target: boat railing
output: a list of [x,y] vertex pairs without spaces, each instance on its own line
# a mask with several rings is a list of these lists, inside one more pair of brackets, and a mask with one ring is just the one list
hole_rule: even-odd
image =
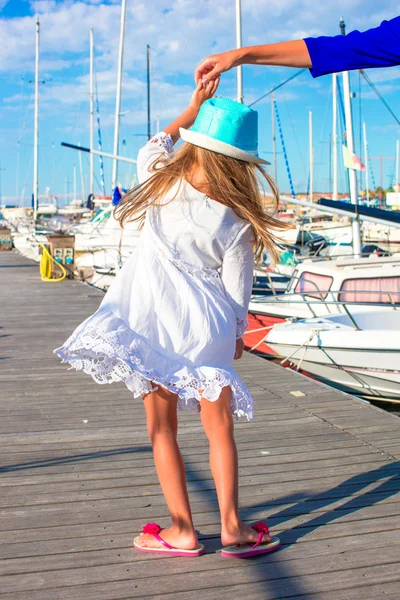
[[[308,296],[310,292],[297,292],[287,293],[273,298],[269,297],[252,297],[251,301],[255,304],[258,303],[279,304],[286,303],[288,296],[290,304],[306,304],[313,318],[321,317],[324,315],[318,315],[313,307],[321,307],[321,305],[334,306],[342,307],[352,323],[357,330],[361,330],[352,311],[356,307],[377,307],[392,310],[400,309],[400,292],[376,291],[372,291],[374,295],[386,296],[390,302],[377,301],[343,300],[337,299],[310,300]],[[353,293],[360,294],[371,294],[371,290],[357,290],[356,292],[343,290],[334,291],[330,290],[321,293],[336,294],[339,298],[339,294]],[[330,310],[327,311],[332,314]]]
[[[287,286],[287,290],[296,287],[299,282],[306,283],[314,287],[316,291],[312,292],[309,291],[302,293],[310,295],[311,293],[315,294],[320,295],[320,300],[323,301],[331,291],[326,291],[320,290],[316,282],[312,280],[300,275],[295,271],[292,275],[289,281]],[[276,299],[280,299],[287,296],[295,294],[300,294],[300,292],[284,292],[284,294],[277,294],[270,272],[266,271],[265,275],[266,275],[270,285],[270,289],[273,291],[272,298]],[[258,297],[263,301],[265,301],[265,296]],[[270,300],[271,295],[267,296]]]

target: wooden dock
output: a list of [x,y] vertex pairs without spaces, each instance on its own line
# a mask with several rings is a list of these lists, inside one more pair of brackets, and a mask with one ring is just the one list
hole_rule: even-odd
[[270,555],[242,561],[220,557],[219,520],[215,493],[208,464],[207,445],[197,415],[180,413],[180,441],[186,462],[195,522],[208,553],[197,559],[160,557],[135,553],[131,541],[146,521],[167,523],[167,514],[156,477],[145,427],[144,409],[121,384],[99,386],[81,372],[69,371],[52,352],[98,306],[103,293],[78,282],[41,283],[38,266],[14,253],[0,253],[0,420],[1,468],[0,600],[115,600],[119,599],[174,600],[359,600],[400,599],[400,418],[248,354],[236,366],[257,401],[254,422],[238,421],[236,428],[240,457],[242,514],[248,523],[267,518],[274,534],[281,536],[282,549]]

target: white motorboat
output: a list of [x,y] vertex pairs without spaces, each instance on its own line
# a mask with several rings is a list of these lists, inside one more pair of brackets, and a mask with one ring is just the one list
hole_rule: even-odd
[[391,294],[392,304],[386,293],[382,294],[382,303],[378,302],[361,311],[355,303],[346,303],[346,313],[296,321],[290,321],[275,325],[265,337],[265,342],[271,350],[291,364],[342,390],[358,395],[381,400],[400,401],[400,285],[398,291]]
[[58,209],[57,198],[52,195],[47,194],[40,196],[38,196],[37,215],[42,216],[44,215],[51,216],[57,213]]
[[386,248],[387,247],[394,246],[398,248],[400,244],[400,229],[391,227],[386,227],[383,225],[376,223],[364,223],[363,228],[364,240],[368,243],[373,243],[381,245]]
[[58,208],[58,214],[66,216],[72,218],[77,218],[89,216],[91,212],[84,204],[82,200],[74,199],[68,204],[62,208]]
[[[375,255],[362,258],[338,258],[334,260],[327,260],[319,258],[306,259],[294,268],[292,278],[285,293],[277,296],[252,296],[249,308],[250,313],[257,315],[265,315],[269,317],[286,318],[301,318],[305,319],[333,314],[346,314],[346,306],[344,302],[358,302],[358,312],[369,311],[371,302],[381,302],[383,294],[389,304],[399,289],[400,283],[400,254],[396,254],[390,257],[379,257]],[[379,307],[375,310],[385,310],[385,306]]]

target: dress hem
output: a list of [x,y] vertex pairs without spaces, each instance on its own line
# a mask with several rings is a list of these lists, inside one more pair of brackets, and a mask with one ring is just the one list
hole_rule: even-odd
[[[61,347],[54,350],[63,363],[69,363],[71,369],[81,370],[90,375],[97,383],[102,384],[123,381],[135,398],[153,391],[152,383],[178,395],[178,409],[199,412],[202,397],[212,402],[218,399],[223,388],[227,386],[231,387],[231,412],[237,418],[246,416],[249,421],[253,419],[253,401],[246,388],[239,378],[234,369],[224,369],[206,366],[198,367],[175,363],[150,347],[146,340],[127,327],[124,321],[111,312],[103,309],[103,322],[99,323],[98,319],[93,320],[94,316],[85,321]],[[145,369],[146,364],[157,364],[163,366],[162,374],[154,369]]]

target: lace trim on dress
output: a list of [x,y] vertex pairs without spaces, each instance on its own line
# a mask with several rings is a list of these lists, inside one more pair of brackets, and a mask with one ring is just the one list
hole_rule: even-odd
[[[244,416],[250,421],[253,417],[253,400],[234,371],[225,370],[209,367],[191,368],[176,364],[151,348],[144,339],[136,338],[134,332],[129,329],[122,320],[110,313],[112,320],[118,319],[121,324],[113,331],[102,331],[97,321],[93,324],[85,323],[59,348],[54,351],[64,362],[68,362],[75,370],[81,370],[90,375],[97,383],[102,384],[123,381],[137,398],[154,390],[152,383],[160,385],[178,395],[178,409],[199,412],[200,408],[199,401],[203,398],[212,401],[217,400],[223,387],[231,386],[231,412],[238,418]],[[146,369],[145,365],[166,363],[167,360],[169,364],[165,370],[173,374],[167,377],[153,369]]]
[[236,339],[237,339],[241,338],[244,334],[248,327],[248,323],[247,319],[241,318],[237,318],[236,320],[237,324],[236,331]]
[[171,153],[172,152],[174,143],[170,134],[167,134],[163,132],[161,132],[157,134],[147,143],[157,144],[160,148],[164,149],[167,153]]

